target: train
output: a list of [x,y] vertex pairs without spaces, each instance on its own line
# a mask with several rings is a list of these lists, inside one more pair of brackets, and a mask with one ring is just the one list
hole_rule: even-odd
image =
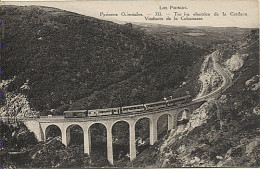
[[93,117],[102,116],[115,115],[133,113],[138,113],[147,111],[152,110],[160,109],[162,108],[180,105],[188,102],[192,101],[192,99],[191,95],[187,95],[182,97],[176,98],[173,99],[171,96],[167,98],[165,98],[163,99],[165,100],[156,102],[143,104],[127,106],[123,107],[109,108],[104,109],[84,110],[80,110],[64,111],[64,117],[67,118],[74,118]]

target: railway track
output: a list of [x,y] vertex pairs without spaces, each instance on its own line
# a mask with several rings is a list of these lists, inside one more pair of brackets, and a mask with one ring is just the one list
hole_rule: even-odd
[[217,62],[215,58],[215,57],[210,56],[213,60],[214,66],[216,70],[223,78],[223,82],[221,86],[221,87],[214,91],[210,93],[200,97],[192,100],[192,101],[196,101],[209,100],[213,98],[216,98],[217,97],[224,91],[232,85],[232,79],[228,73],[228,72],[225,71]]

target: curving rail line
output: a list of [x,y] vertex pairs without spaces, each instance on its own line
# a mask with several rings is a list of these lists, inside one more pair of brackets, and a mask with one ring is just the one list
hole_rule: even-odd
[[200,97],[192,100],[192,101],[196,101],[209,100],[209,99],[218,97],[220,94],[232,85],[232,79],[226,70],[225,70],[217,63],[216,58],[211,56],[211,58],[212,58],[215,69],[223,78],[223,82],[220,88],[217,89],[210,93]]

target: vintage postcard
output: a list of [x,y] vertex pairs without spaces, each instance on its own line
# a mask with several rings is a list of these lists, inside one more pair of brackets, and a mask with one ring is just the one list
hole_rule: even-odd
[[2,0],[0,10],[0,169],[27,168],[166,168],[193,167],[260,167],[260,141],[259,60],[259,0],[253,0],[135,0],[131,1],[111,0],[99,1],[81,0]]

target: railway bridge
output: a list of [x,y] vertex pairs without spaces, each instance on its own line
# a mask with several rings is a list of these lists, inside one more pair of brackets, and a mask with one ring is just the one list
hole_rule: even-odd
[[104,125],[106,129],[107,143],[107,158],[109,162],[113,165],[113,144],[112,129],[114,125],[118,122],[123,121],[128,123],[129,129],[129,153],[131,162],[136,156],[136,146],[135,129],[136,123],[140,120],[145,118],[149,119],[149,129],[150,145],[153,145],[157,140],[157,123],[159,118],[164,115],[168,115],[168,131],[176,127],[178,120],[183,116],[184,112],[188,120],[189,119],[193,111],[199,107],[205,101],[193,101],[187,103],[172,107],[167,107],[151,111],[147,111],[135,113],[124,114],[104,116],[93,117],[77,118],[64,118],[64,116],[54,116],[50,118],[46,117],[34,118],[28,118],[23,120],[28,129],[31,130],[39,141],[46,141],[48,133],[50,126],[55,126],[59,128],[61,132],[62,143],[66,146],[70,143],[70,134],[71,126],[80,126],[84,134],[84,153],[90,154],[91,150],[91,140],[90,127],[95,124],[99,123]]

